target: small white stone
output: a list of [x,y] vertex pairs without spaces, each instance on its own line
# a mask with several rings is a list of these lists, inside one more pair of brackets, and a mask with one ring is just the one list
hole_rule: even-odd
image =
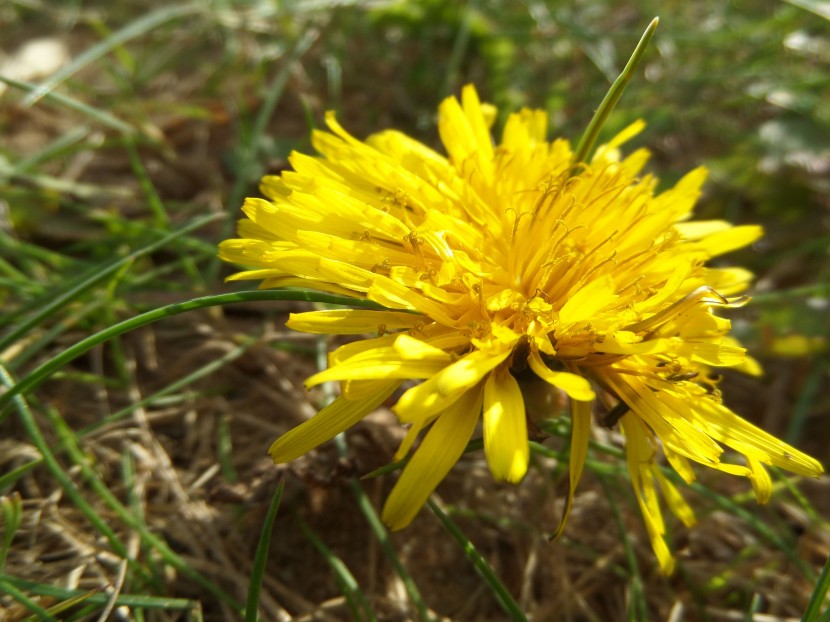
[[[13,53],[0,63],[0,75],[20,81],[31,81],[40,79],[53,73],[66,63],[69,58],[69,51],[66,45],[60,40],[51,37],[34,39],[23,44]],[[0,82],[0,96],[8,88],[6,84]]]

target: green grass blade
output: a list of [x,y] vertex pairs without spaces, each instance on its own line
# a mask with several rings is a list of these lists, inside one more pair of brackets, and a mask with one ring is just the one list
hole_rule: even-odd
[[[92,595],[100,592],[104,588],[99,588],[75,595],[51,606],[46,611],[53,616],[63,613],[88,601]],[[99,605],[94,604],[86,607],[81,611],[91,613],[101,608]],[[38,622],[41,618],[33,616],[23,622]],[[69,619],[73,619],[79,616],[80,612],[75,612]]]
[[[211,593],[237,610],[241,610],[241,605],[223,591],[192,568],[177,554],[172,550],[162,538],[151,532],[145,524],[132,515],[98,478],[65,422],[53,410],[47,409],[47,414],[51,414],[50,421],[75,464],[79,467],[89,486],[115,514],[120,520],[139,533],[146,543],[157,551],[164,561],[192,579]],[[17,406],[21,422],[31,441],[41,454],[45,465],[70,500],[108,541],[114,552],[127,561],[133,571],[144,581],[152,585],[154,581],[153,577],[129,555],[128,550],[109,525],[86,500],[58,462],[42,434],[25,400],[20,396],[14,396],[14,401]],[[11,383],[11,377],[5,369],[0,365],[0,379],[8,387]]]
[[4,525],[2,541],[2,549],[0,549],[0,573],[4,568],[6,559],[15,535],[21,524],[22,520],[22,502],[20,493],[16,492],[8,497],[4,496],[0,498],[0,506],[2,506],[3,523]]
[[[88,486],[123,523],[138,532],[144,542],[150,547],[156,550],[161,558],[169,565],[190,578],[216,597],[237,610],[241,610],[241,605],[211,581],[195,570],[180,556],[172,550],[164,540],[150,530],[141,517],[135,515],[123,505],[102,481],[91,465],[87,456],[81,449],[73,432],[66,423],[54,409],[47,409],[46,414],[61,440],[61,445],[65,448],[70,459],[80,470]],[[141,568],[142,574],[148,574],[147,569]],[[126,556],[122,555],[129,563],[134,562]]]
[[[28,276],[9,263],[4,258],[0,257],[0,271],[4,274],[0,281],[0,287],[9,289],[16,288],[18,292],[28,289],[28,290],[39,289],[38,284],[28,283]],[[0,325],[4,325],[12,323],[7,314],[0,321]]]
[[153,405],[163,398],[203,378],[220,369],[228,363],[242,356],[256,342],[255,338],[245,339],[240,345],[189,374],[140,400],[132,403],[104,418],[77,431],[77,437],[84,437],[131,414],[138,408]]
[[61,437],[63,447],[65,447],[70,458],[80,469],[86,480],[88,485],[122,522],[138,532],[147,545],[155,549],[166,563],[189,577],[217,597],[236,609],[241,609],[241,605],[212,582],[191,567],[188,563],[172,550],[162,538],[153,533],[140,517],[136,516],[120,502],[101,480],[90,464],[85,453],[80,448],[72,431],[54,409],[48,409],[46,414],[51,414],[50,421]]
[[[247,338],[242,344],[219,359],[215,360],[176,382],[138,402],[130,405],[103,420],[77,432],[77,437],[82,437],[99,429],[105,425],[122,418],[135,410],[135,408],[153,403],[159,399],[211,373],[228,362],[242,355],[255,340]],[[0,477],[0,491],[8,487],[33,468],[42,463],[42,458],[25,464],[5,474]],[[61,451],[64,444],[60,442],[54,447],[54,451]]]
[[7,581],[5,576],[0,576],[0,592],[8,595],[25,607],[31,612],[37,616],[37,619],[55,622],[55,618],[45,609],[33,601],[14,585]]
[[0,478],[0,494],[15,483],[19,479],[28,472],[42,463],[42,459],[33,460],[3,474]]
[[826,603],[827,599],[828,590],[830,590],[830,556],[828,556],[820,576],[816,583],[803,617],[803,622],[811,622],[822,621],[830,619],[830,606],[829,604],[822,615],[821,607]]
[[44,263],[52,269],[58,271],[75,271],[89,267],[92,264],[88,261],[81,260],[29,242],[11,237],[7,232],[0,229],[0,251],[12,257],[18,258],[22,257]]
[[309,30],[294,46],[284,64],[273,80],[268,89],[261,107],[246,137],[238,149],[239,162],[237,175],[229,197],[232,208],[237,209],[242,200],[249,177],[248,172],[255,162],[258,142],[266,130],[267,124],[280,100],[295,64],[300,60],[320,34],[315,30]]
[[16,173],[14,167],[6,160],[0,157],[0,178],[14,176],[17,184],[29,185],[39,190],[64,195],[71,195],[79,199],[92,201],[105,199],[112,200],[127,200],[130,196],[129,190],[120,186],[109,186],[72,180],[41,173]]
[[[738,501],[723,495],[697,482],[687,483],[670,467],[660,466],[661,470],[675,485],[692,490],[710,500],[714,505],[728,513],[739,517],[763,539],[783,552],[802,572],[809,581],[815,581],[815,572],[799,555],[793,547],[754,513],[741,505]],[[591,448],[618,459],[619,463],[611,464],[588,460],[586,464],[593,473],[611,475],[627,479],[627,470],[624,466],[624,451],[620,448],[591,441]],[[564,438],[569,438],[569,426],[565,419],[543,421],[538,424],[547,433]],[[538,443],[531,442],[531,449],[543,455],[557,458],[559,454]]]
[[256,551],[249,585],[244,618],[245,622],[255,622],[257,618],[257,612],[261,588],[268,556],[273,526],[281,500],[284,487],[284,483],[280,482],[272,498],[264,521]]
[[410,574],[400,560],[389,537],[389,533],[377,514],[370,500],[357,481],[352,479],[349,484],[361,510],[374,536],[380,545],[381,549],[400,579],[407,594],[418,612],[420,620],[427,622],[433,619],[429,612],[421,594]]
[[760,517],[735,501],[716,492],[696,482],[687,485],[673,470],[663,468],[663,472],[677,485],[684,485],[710,500],[718,507],[729,513],[742,519],[757,533],[765,540],[783,552],[802,573],[808,580],[812,581],[816,580],[815,571],[799,555],[798,551],[773,529],[766,524]]
[[[384,554],[401,581],[410,599],[418,612],[419,619],[425,622],[433,620],[429,612],[417,586],[409,573],[401,562],[390,540],[388,531],[378,516],[371,501],[360,484],[356,479],[349,479],[349,485],[361,511]],[[327,341],[321,335],[317,340],[317,365],[319,370],[325,369],[327,365]],[[349,450],[345,434],[339,434],[334,440],[339,453],[341,457],[348,457]],[[325,383],[324,388],[327,396],[326,403],[330,403],[334,398],[332,383]]]
[[[409,461],[412,455],[409,455],[399,461],[390,463],[377,468],[361,477],[360,480],[369,480],[395,471],[403,468]],[[483,449],[483,437],[472,438],[463,451],[464,454]],[[561,454],[557,452],[552,452],[552,450],[548,450],[555,454],[553,457],[560,458]],[[531,446],[536,445],[539,447],[545,447],[531,441]]]
[[[59,463],[42,434],[27,403],[21,396],[15,395],[13,399],[18,411],[21,423],[31,442],[38,449],[47,468],[67,497],[75,506],[106,539],[115,553],[124,559],[129,559],[128,549],[115,532],[87,501]],[[0,365],[0,380],[7,387],[12,385],[13,380],[6,368]],[[139,566],[132,560],[133,569],[143,580],[150,582],[151,578],[145,570]]]
[[44,347],[71,328],[75,326],[89,315],[101,309],[104,304],[104,299],[97,297],[70,314],[60,319],[46,330],[37,334],[37,338],[29,342],[21,349],[10,355],[7,366],[10,370],[15,371],[23,365],[31,358],[43,351]]
[[644,588],[644,584],[634,549],[626,531],[622,516],[607,479],[605,476],[599,476],[599,480],[602,486],[609,504],[623,544],[626,560],[630,571],[629,586],[629,607],[627,613],[627,619],[632,622],[648,622],[648,610]]
[[[44,95],[44,99],[88,117],[100,123],[104,126],[124,134],[132,134],[137,132],[136,128],[131,125],[104,111],[97,109],[78,100],[63,94],[51,92]],[[29,82],[16,80],[0,74],[0,81],[8,85],[26,92],[32,93],[38,89],[38,85]]]
[[792,496],[795,502],[805,513],[809,521],[817,524],[822,521],[820,513],[814,506],[804,493],[796,486],[797,476],[788,476],[784,472],[777,468],[770,468],[775,481],[780,483]]
[[131,137],[125,137],[124,142],[131,166],[140,187],[144,194],[147,203],[153,216],[153,227],[161,230],[165,230],[169,229],[170,223],[170,218],[164,205],[164,203],[156,190],[144,165],[135,143]]
[[[306,32],[294,46],[284,64],[268,88],[262,105],[251,127],[237,148],[237,161],[235,178],[228,196],[229,213],[235,216],[227,220],[223,228],[222,239],[230,237],[235,219],[251,179],[256,176],[251,170],[256,164],[257,149],[260,139],[266,130],[267,124],[281,98],[288,80],[292,73],[296,64],[308,50],[319,35],[317,30],[311,29]],[[207,282],[213,281],[219,269],[220,263],[217,258],[207,271]]]
[[223,478],[229,483],[234,483],[239,481],[238,473],[233,463],[233,449],[231,429],[231,418],[230,414],[225,414],[219,418],[216,433],[216,452],[220,470]]
[[822,389],[830,364],[827,360],[818,359],[815,363],[806,380],[796,402],[783,439],[792,444],[796,444],[800,437],[809,417],[811,409],[819,393]]
[[[799,287],[795,287],[767,292],[752,293],[752,302],[757,305],[762,304],[780,302],[785,302],[789,303],[791,300],[803,297],[823,297],[830,296],[830,283],[824,282],[819,282]],[[824,249],[830,242],[830,238],[821,239],[821,245]],[[800,248],[801,252],[805,249]]]
[[460,546],[489,587],[496,599],[510,619],[515,622],[527,622],[527,618],[524,613],[491,567],[460,528],[438,504],[432,497],[428,502],[429,507]]
[[14,164],[13,169],[13,174],[17,174],[26,172],[40,164],[49,160],[65,151],[70,147],[86,138],[90,132],[90,128],[83,126],[78,126],[69,129],[66,133],[57,138],[35,154],[21,160]]
[[[137,220],[125,220],[122,215],[99,211],[89,215],[91,220],[101,223],[108,228],[118,230],[124,236],[128,238],[138,238],[151,239],[160,235],[159,230],[150,224]],[[213,258],[217,253],[216,243],[196,237],[184,236],[176,239],[174,249],[178,251],[187,251],[198,258]]]
[[71,62],[53,74],[31,92],[22,102],[24,107],[31,106],[77,72],[103,57],[116,48],[128,41],[144,34],[166,22],[203,10],[203,5],[199,3],[168,6],[155,10],[132,22],[98,43],[88,48]]
[[[130,594],[120,594],[116,600],[117,606],[125,606],[134,608],[184,610],[192,609],[196,604],[194,600],[161,596],[134,595]],[[65,588],[52,584],[44,584],[8,575],[0,575],[0,582],[12,586],[18,590],[24,590],[32,594],[59,599],[68,599],[88,594],[80,590]],[[110,594],[99,593],[89,595],[85,602],[102,605],[106,604],[111,598]]]
[[342,560],[336,556],[333,552],[308,526],[304,521],[300,520],[299,524],[304,534],[323,557],[329,565],[352,613],[353,618],[358,622],[376,622],[376,618],[373,613],[367,599],[354,576]]
[[219,214],[212,214],[194,220],[170,234],[102,268],[94,269],[91,274],[64,292],[54,297],[37,312],[28,319],[18,325],[0,340],[0,352],[12,344],[63,306],[82,295],[126,266],[137,259],[155,251],[179,237],[197,229],[219,218]]
[[5,409],[13,398],[36,387],[69,362],[93,348],[117,336],[168,317],[203,308],[243,302],[286,300],[317,302],[328,304],[356,306],[375,309],[382,309],[377,304],[367,300],[346,298],[323,293],[300,290],[255,290],[206,296],[164,306],[123,321],[88,337],[75,344],[41,365],[24,378],[9,388],[7,392],[0,396],[0,409]]
[[452,94],[455,88],[456,77],[461,73],[461,66],[464,59],[464,55],[469,46],[471,35],[471,23],[474,18],[474,14],[477,10],[477,0],[469,0],[462,10],[460,21],[453,43],[449,59],[446,63],[444,70],[444,83],[441,95],[446,97]]
[[813,13],[818,16],[822,17],[827,20],[830,20],[830,6],[825,2],[818,0],[784,0],[788,3]]

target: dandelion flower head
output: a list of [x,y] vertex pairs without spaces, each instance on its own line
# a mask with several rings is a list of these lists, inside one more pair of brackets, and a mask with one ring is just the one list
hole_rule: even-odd
[[644,127],[638,121],[597,150],[589,162],[577,162],[568,140],[548,141],[547,114],[526,108],[508,117],[498,144],[490,137],[496,111],[469,86],[440,104],[438,125],[446,156],[397,131],[385,131],[361,141],[348,134],[329,113],[326,131],[315,131],[312,139],[319,156],[291,154],[292,171],[262,179],[261,190],[267,199],[247,198],[237,238],[221,243],[220,258],[252,268],[230,278],[262,280],[262,287],[299,287],[373,301],[388,310],[344,309],[291,314],[289,328],[321,334],[377,335],[343,345],[330,354],[330,367],[308,378],[307,386],[339,380],[341,395],[312,418],[277,439],[269,451],[276,463],[292,460],[355,424],[407,383],[392,410],[409,427],[395,459],[412,455],[386,502],[382,518],[393,530],[407,526],[462,453],[481,421],[486,461],[495,479],[519,483],[528,469],[529,449],[523,378],[534,377],[567,394],[571,416],[570,487],[560,533],[582,471],[596,405],[613,412],[625,437],[628,470],[654,550],[664,572],[672,571],[658,491],[671,511],[688,526],[694,522],[693,512],[658,465],[661,455],[686,482],[694,480],[692,462],[748,478],[762,503],[772,492],[767,464],[812,477],[823,471],[816,461],[740,418],[722,403],[713,369],[726,366],[757,374],[760,368],[729,333],[730,323],[714,311],[739,304],[752,275],[742,268],[707,267],[708,260],[752,243],[762,232],[759,226],[734,226],[724,221],[689,221],[705,175],[703,168],[690,171],[673,188],[657,193],[657,179],[643,172],[649,153],[641,148],[624,157],[619,148]]

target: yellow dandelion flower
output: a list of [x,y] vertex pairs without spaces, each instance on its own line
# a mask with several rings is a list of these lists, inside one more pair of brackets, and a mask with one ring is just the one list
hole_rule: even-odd
[[[547,114],[526,108],[508,118],[499,143],[490,138],[495,109],[480,102],[474,87],[466,86],[460,99],[446,98],[439,108],[439,129],[446,157],[397,131],[385,131],[361,141],[348,134],[329,113],[326,120],[330,131],[314,131],[313,144],[321,156],[291,155],[292,171],[263,178],[261,189],[268,199],[246,199],[238,238],[221,243],[221,259],[253,267],[230,278],[262,280],[262,287],[301,287],[374,301],[389,310],[331,310],[292,314],[288,327],[321,334],[378,335],[342,346],[330,354],[330,367],[308,379],[307,386],[339,380],[342,394],[311,419],[277,439],[269,451],[276,463],[288,462],[350,427],[394,394],[408,380],[423,381],[405,389],[392,410],[409,429],[395,459],[405,458],[425,432],[384,506],[383,519],[393,529],[406,527],[460,456],[481,421],[486,461],[496,479],[519,483],[528,469],[529,451],[521,378],[532,374],[568,395],[571,411],[570,489],[560,533],[587,455],[594,401],[609,409],[625,435],[630,476],[659,562],[666,573],[672,570],[658,494],[683,523],[692,524],[694,514],[656,464],[660,453],[685,481],[694,480],[692,461],[750,479],[760,501],[769,498],[771,485],[764,465],[774,465],[801,475],[816,476],[823,471],[819,463],[740,418],[723,405],[711,369],[727,366],[758,374],[758,366],[729,334],[730,323],[712,311],[739,304],[752,274],[740,268],[707,268],[709,259],[751,243],[762,234],[760,227],[689,221],[706,172],[694,169],[669,190],[656,193],[657,179],[642,171],[649,154],[643,148],[623,157],[619,148],[644,127],[637,121],[597,151],[589,163],[578,163],[567,140],[547,141]],[[725,447],[746,458],[735,463]]]

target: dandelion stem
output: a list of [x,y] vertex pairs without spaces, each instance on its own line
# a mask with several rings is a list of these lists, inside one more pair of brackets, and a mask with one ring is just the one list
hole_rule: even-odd
[[648,26],[622,72],[615,81],[605,96],[590,122],[578,145],[575,160],[576,164],[586,161],[602,127],[613,110],[637,68],[651,40],[659,22],[659,18],[655,17]]

